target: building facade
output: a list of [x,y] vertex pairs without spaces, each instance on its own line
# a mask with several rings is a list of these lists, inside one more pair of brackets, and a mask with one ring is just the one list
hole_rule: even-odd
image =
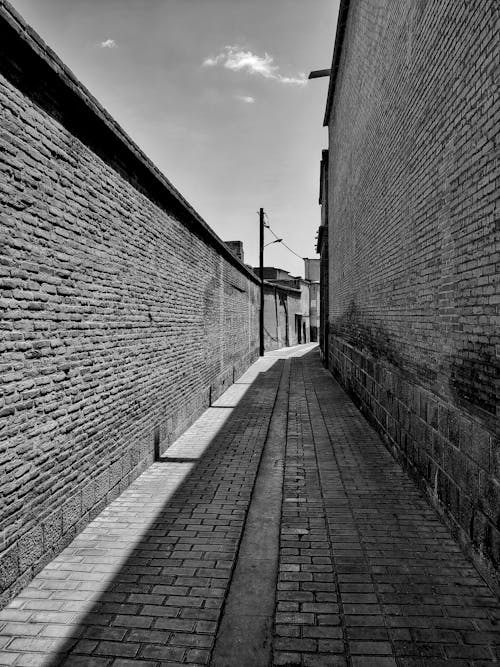
[[305,268],[305,279],[309,284],[309,302],[310,324],[310,338],[311,342],[317,342],[319,339],[319,334],[321,306],[320,281],[320,260],[316,258],[304,258]]
[[266,351],[278,349],[282,347],[295,345],[304,342],[303,337],[303,298],[300,289],[265,281],[264,286],[264,347]]
[[491,580],[497,580],[500,563],[500,451],[498,409],[499,336],[498,237],[498,129],[500,125],[499,96],[495,92],[494,72],[498,70],[498,3],[492,0],[478,2],[382,0],[341,1],[325,120],[329,138],[328,152],[323,153],[321,176],[322,221],[318,241],[321,263],[323,317],[319,331],[325,362],[349,391],[456,535]]
[[[312,327],[314,322],[315,330],[317,332],[318,285],[309,279],[305,279],[300,276],[291,276],[288,271],[274,267],[264,267],[264,279],[269,283],[286,288],[295,290],[299,299],[299,303],[292,302],[296,307],[292,313],[291,326],[292,335],[290,339],[294,341],[292,344],[300,344],[310,342],[315,340]],[[315,275],[314,260],[306,260],[311,263],[311,269],[306,269]],[[259,273],[259,269],[254,269],[257,275]]]
[[318,338],[320,347],[320,353],[324,363],[327,363],[328,357],[328,345],[329,335],[328,331],[329,321],[329,298],[328,294],[329,290],[328,267],[329,260],[328,251],[328,150],[323,150],[320,166],[320,176],[319,203],[321,208],[320,221],[317,238],[316,251],[320,256],[320,303],[319,334]]

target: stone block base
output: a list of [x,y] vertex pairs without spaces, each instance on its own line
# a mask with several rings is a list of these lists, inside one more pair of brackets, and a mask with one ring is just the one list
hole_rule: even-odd
[[500,578],[500,448],[498,438],[476,418],[420,385],[388,362],[375,359],[368,353],[355,348],[337,336],[330,335],[328,367],[381,435],[387,447],[416,482],[490,583],[498,590]]

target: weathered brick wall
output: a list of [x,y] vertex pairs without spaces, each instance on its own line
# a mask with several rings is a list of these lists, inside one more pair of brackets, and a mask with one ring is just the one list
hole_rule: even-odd
[[471,1],[441,0],[359,0],[350,2],[348,17],[335,87],[329,108],[329,287],[330,367],[340,376],[387,439],[390,446],[413,473],[463,542],[473,546],[477,559],[494,574],[500,566],[500,449],[498,437],[498,396],[495,383],[498,376],[498,250],[498,131],[500,117],[494,77],[498,69],[499,4],[493,0]]
[[284,302],[286,296],[278,294],[276,287],[266,284],[264,290],[264,348],[266,351],[278,349],[287,345],[287,320],[286,307]]
[[[273,346],[265,349],[275,349],[284,345],[295,345],[310,342],[310,283],[300,278],[283,280],[272,280],[266,281],[265,301],[265,335],[268,339],[269,345]],[[274,285],[279,297],[273,295],[271,285]],[[276,329],[276,319],[275,310],[278,318],[278,329]],[[278,301],[282,308],[275,308]],[[278,339],[282,344],[277,346]],[[285,332],[288,328],[288,338]]]
[[301,312],[302,306],[302,295],[300,291],[280,285],[265,282],[264,289],[264,347],[266,351],[273,350],[289,345],[296,345],[298,342],[298,336],[295,327],[295,314]]
[[258,281],[229,251],[45,46],[37,40],[3,2],[0,6],[0,235],[1,392],[0,403],[0,602],[5,601],[153,460],[155,441],[163,449],[258,356]]

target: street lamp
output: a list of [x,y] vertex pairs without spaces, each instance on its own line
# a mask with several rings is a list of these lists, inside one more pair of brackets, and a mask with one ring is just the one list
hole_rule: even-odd
[[282,242],[284,240],[282,239],[277,239],[275,240],[270,242],[264,245],[264,248],[274,243]]
[[312,79],[325,77],[329,77],[331,74],[331,70],[329,69],[321,69],[323,70],[319,70],[311,71],[308,77],[308,79]]

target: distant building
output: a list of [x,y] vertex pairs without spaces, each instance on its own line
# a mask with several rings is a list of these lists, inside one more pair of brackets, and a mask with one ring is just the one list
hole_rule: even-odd
[[[300,290],[302,307],[301,312],[297,314],[297,329],[301,329],[300,342],[313,342],[318,340],[318,335],[320,323],[320,314],[321,310],[320,301],[320,260],[315,258],[312,259],[304,258],[305,268],[305,278],[298,276],[291,276],[289,272],[279,268],[273,267],[264,267],[264,279],[271,282]],[[253,270],[259,275],[258,268]]]
[[315,342],[318,341],[318,337],[320,322],[320,314],[321,310],[320,303],[320,259],[312,258],[314,259],[304,258],[305,268],[305,280],[309,282],[309,302],[310,324],[310,340]]
[[264,281],[264,347],[266,351],[307,342],[307,330],[305,322],[303,296],[301,290],[275,282]]
[[[288,271],[279,268],[273,267],[263,267],[263,274],[264,280],[287,283],[293,279],[293,278]],[[253,270],[256,275],[260,278],[260,272],[259,267],[254,267]]]
[[309,258],[304,258],[305,270],[305,279],[312,282],[320,282],[320,260],[316,258],[311,259]]
[[[293,333],[290,337],[291,342],[284,344],[299,344],[317,340],[317,332],[318,328],[317,315],[318,311],[317,296],[319,289],[319,284],[316,284],[299,276],[293,276],[287,271],[283,269],[275,267],[263,267],[264,280],[268,283],[294,290],[300,295],[300,306],[298,303],[296,309],[289,317]],[[311,322],[311,287],[313,292],[314,326],[314,331]],[[319,262],[319,260],[306,260],[313,263],[307,270],[314,272],[314,262]],[[260,275],[259,268],[253,268],[256,275]]]

